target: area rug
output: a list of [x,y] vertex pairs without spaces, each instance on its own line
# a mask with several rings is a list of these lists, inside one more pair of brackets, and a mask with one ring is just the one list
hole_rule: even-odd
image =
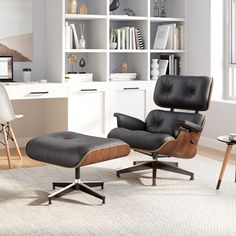
[[52,166],[48,166],[0,171],[0,235],[66,235],[70,236],[77,235],[133,235],[184,236],[205,235],[209,236],[236,235],[236,183],[234,183],[234,167],[229,165],[226,170],[220,190],[215,190],[219,172],[221,167],[221,162],[204,157],[198,156],[190,160],[178,160],[181,167],[195,173],[195,181],[189,181],[188,177],[158,170],[157,186],[151,186],[151,171],[122,174],[120,179],[116,177],[115,170],[132,164],[132,160],[138,160],[147,158],[137,154],[131,156],[85,167],[81,170],[82,180],[104,180],[105,188],[96,190],[106,196],[106,204],[102,205],[100,200],[81,192],[74,192],[52,201],[50,206],[47,201],[47,195],[53,192],[51,182],[56,181],[69,181],[74,179],[74,170]]

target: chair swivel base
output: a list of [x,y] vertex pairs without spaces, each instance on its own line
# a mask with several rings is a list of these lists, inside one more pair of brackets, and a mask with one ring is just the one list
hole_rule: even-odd
[[93,190],[91,187],[101,187],[102,190],[104,187],[104,182],[100,181],[86,181],[82,182],[80,179],[80,169],[78,166],[75,170],[75,178],[74,182],[53,182],[52,184],[54,189],[57,187],[61,187],[63,188],[49,195],[48,198],[49,204],[51,204],[52,198],[57,198],[62,196],[73,191],[78,190],[79,190],[93,196],[98,198],[101,199],[103,204],[105,203],[105,196],[102,195]]
[[127,168],[121,169],[116,172],[118,177],[120,177],[120,174],[125,173],[145,170],[152,169],[153,173],[152,174],[152,185],[155,186],[156,186],[156,175],[157,169],[159,169],[167,171],[176,173],[190,176],[190,180],[193,180],[194,178],[194,173],[187,171],[178,167],[178,164],[174,162],[173,164],[170,162],[164,162],[156,160],[152,160],[154,161],[150,161],[142,162],[144,161],[138,162],[134,162],[134,166],[129,167]]

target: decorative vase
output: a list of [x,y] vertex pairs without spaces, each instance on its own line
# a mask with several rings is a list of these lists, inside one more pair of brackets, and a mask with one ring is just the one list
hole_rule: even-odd
[[152,80],[157,80],[158,78],[159,72],[158,67],[159,69],[158,59],[152,59],[152,64],[151,65],[152,71],[151,69]]
[[79,41],[79,48],[81,49],[85,49],[86,47],[86,41],[84,35],[84,24],[80,24],[80,29],[81,37]]
[[78,5],[77,0],[69,0],[69,8],[68,13],[71,14],[77,14],[78,12]]
[[161,6],[160,18],[161,17],[167,17],[166,10],[165,11],[165,6],[166,0],[160,0]]
[[114,10],[118,9],[120,4],[119,0],[113,0],[110,5],[109,8],[109,10],[113,12],[114,15]]
[[153,13],[153,17],[159,17],[159,0],[154,0]]

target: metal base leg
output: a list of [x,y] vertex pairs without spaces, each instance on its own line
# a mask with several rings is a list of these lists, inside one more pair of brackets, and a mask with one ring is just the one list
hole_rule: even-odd
[[194,173],[188,171],[180,168],[178,167],[178,163],[176,162],[164,162],[156,160],[152,160],[154,161],[137,161],[133,163],[134,165],[130,167],[122,169],[121,169],[116,172],[118,177],[120,177],[120,174],[125,173],[144,170],[151,169],[152,169],[152,185],[155,186],[156,186],[156,175],[157,169],[159,169],[167,171],[181,174],[190,176],[190,180],[193,180],[194,178]]
[[159,169],[167,171],[176,173],[190,176],[190,180],[193,180],[194,178],[194,173],[188,171],[175,166],[165,162],[158,162],[157,169]]
[[81,182],[80,179],[80,169],[79,167],[75,169],[75,180],[73,183],[67,182],[55,182],[51,185],[53,185],[53,189],[55,189],[55,187],[61,187],[63,188],[49,195],[48,198],[49,204],[51,204],[52,198],[57,198],[62,196],[73,191],[78,190],[79,190],[93,196],[98,198],[101,199],[103,204],[105,203],[105,196],[102,195],[93,190],[91,187],[101,187],[103,190],[104,186],[104,182],[100,181],[93,181]]

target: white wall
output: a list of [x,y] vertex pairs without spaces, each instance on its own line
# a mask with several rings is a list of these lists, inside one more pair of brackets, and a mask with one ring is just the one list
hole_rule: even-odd
[[186,40],[187,44],[186,46],[187,50],[186,55],[186,62],[187,74],[192,75],[204,75],[208,76],[211,74],[210,65],[211,61],[210,57],[211,57],[211,49],[210,45],[211,41],[210,32],[211,27],[210,26],[210,0],[187,0],[186,3],[187,4],[186,9],[186,26],[187,32]]
[[224,43],[223,36],[224,38],[223,29],[223,4],[226,0],[187,0],[187,43],[188,41],[187,49],[187,73],[191,75],[203,75],[212,76],[214,81],[212,99],[209,110],[206,113],[207,119],[203,133],[200,142],[202,145],[223,150],[225,149],[225,145],[218,142],[216,139],[220,135],[232,133],[236,133],[236,124],[235,120],[236,114],[236,102],[229,102],[221,100],[223,96],[223,55]]
[[45,61],[45,11],[45,1],[47,0],[33,0],[33,54],[33,61],[31,62],[14,62],[14,80],[17,81],[23,81],[22,70],[23,68],[28,67],[32,69],[32,80],[36,80],[45,79],[46,75],[45,68],[46,68]]

